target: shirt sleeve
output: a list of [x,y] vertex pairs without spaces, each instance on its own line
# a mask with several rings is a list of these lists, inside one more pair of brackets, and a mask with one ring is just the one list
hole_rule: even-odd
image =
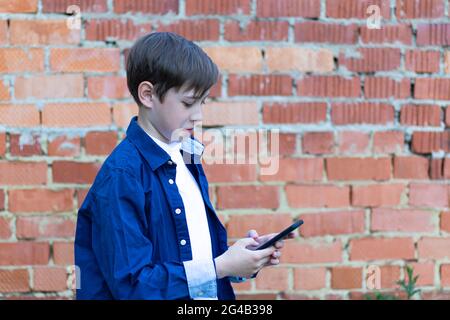
[[[190,287],[200,289],[202,282],[191,275],[182,262],[153,263],[152,259],[154,247],[151,241],[146,235],[147,231],[145,213],[145,194],[140,183],[128,172],[118,169],[111,172],[100,184],[97,192],[94,196],[92,215],[92,247],[102,273],[115,299],[186,299],[195,298],[195,291]],[[208,278],[208,286],[212,287],[211,282]],[[217,291],[213,293],[217,295]]]

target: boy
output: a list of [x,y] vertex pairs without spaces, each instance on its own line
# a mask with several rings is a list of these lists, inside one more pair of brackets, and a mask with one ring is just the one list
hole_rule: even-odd
[[[124,139],[105,161],[78,213],[75,243],[75,264],[79,268],[78,279],[77,299],[235,299],[230,281],[242,281],[254,275],[264,266],[278,264],[282,240],[274,247],[258,251],[250,250],[275,234],[259,237],[253,229],[246,238],[240,240],[228,249],[226,231],[214,211],[209,198],[207,181],[199,159],[203,146],[196,140],[190,137],[194,127],[202,118],[201,107],[212,86],[218,79],[218,69],[208,56],[194,43],[172,33],[153,33],[140,38],[130,50],[127,62],[127,85],[139,108],[138,116],[132,119]],[[180,137],[189,136],[180,143]]]

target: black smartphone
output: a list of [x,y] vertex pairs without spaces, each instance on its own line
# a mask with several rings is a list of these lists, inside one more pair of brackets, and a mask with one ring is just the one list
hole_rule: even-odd
[[273,245],[278,241],[282,239],[288,235],[291,232],[301,226],[304,222],[303,220],[297,220],[290,226],[284,230],[268,241],[267,241],[256,248],[255,250],[261,250],[269,247]]

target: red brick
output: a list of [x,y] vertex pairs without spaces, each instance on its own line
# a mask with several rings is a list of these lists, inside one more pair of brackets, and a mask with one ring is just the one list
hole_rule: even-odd
[[54,161],[52,166],[52,170],[53,182],[58,183],[68,183],[89,184],[93,183],[95,177],[101,167],[100,163],[83,162],[63,161]]
[[289,269],[281,267],[276,267],[274,268],[264,268],[259,272],[255,282],[257,290],[277,290],[282,291],[288,288],[289,274]]
[[[329,49],[316,49],[296,47],[268,47],[265,52],[266,63],[269,72],[313,72],[324,73],[333,71],[335,67],[334,63],[333,52]],[[280,57],[284,57],[281,60]]]
[[132,41],[152,31],[152,27],[150,23],[140,24],[135,24],[132,20],[128,19],[124,20],[120,19],[93,19],[86,21],[85,33],[86,40],[93,41],[127,40]]
[[30,72],[39,72],[44,71],[44,50],[40,48],[27,48],[27,50],[18,48],[0,48],[0,73],[7,73]]
[[328,207],[332,208],[343,207],[348,207],[350,204],[350,187],[341,187],[329,185],[286,185],[286,194],[288,203],[290,207],[298,208],[319,207]]
[[[16,78],[15,83],[15,97],[18,99],[27,99],[31,98],[44,99],[73,98],[82,98],[84,95],[84,80],[82,74],[68,74],[64,75],[48,75],[42,76],[20,77]],[[54,89],[58,87],[58,91]]]
[[111,123],[111,116],[110,105],[107,103],[68,103],[62,104],[57,103],[53,104],[49,104],[45,105],[42,111],[42,125],[46,127],[63,127],[65,128],[70,127],[74,128],[94,126],[109,126]]
[[158,26],[156,31],[161,32],[171,32],[176,33],[192,41],[218,41],[220,32],[219,27],[219,20],[211,19],[206,20],[178,20],[172,23],[168,24],[161,24]]
[[236,296],[236,300],[276,300],[277,298],[277,294],[267,293],[264,293],[260,294],[240,294]]
[[259,236],[278,232],[284,229],[289,225],[292,224],[292,217],[288,214],[283,214],[277,213],[275,214],[248,214],[230,215],[227,225],[227,232],[229,238],[243,238],[247,236],[247,232],[251,230],[256,230]]
[[430,179],[435,180],[444,179],[444,159],[442,158],[431,158],[430,161],[429,171]]
[[428,211],[404,209],[373,209],[371,219],[371,231],[400,232],[434,232],[433,219],[433,213]]
[[257,125],[259,122],[257,102],[214,102],[206,105],[203,109],[203,126],[241,125]]
[[450,36],[449,38],[450,30],[450,23],[445,23],[447,24],[441,23],[443,24],[417,24],[417,31],[416,42],[417,46],[437,45],[438,46],[448,46],[450,43]]
[[279,161],[278,171],[274,174],[270,175],[260,175],[260,181],[272,181],[295,182],[307,182],[320,181],[322,180],[323,164],[323,160],[319,158],[280,158]]
[[62,135],[60,136],[49,137],[48,142],[48,156],[52,156],[75,157],[80,155],[80,140],[81,140],[79,136],[70,136]]
[[217,208],[221,209],[240,208],[259,208],[276,209],[279,205],[279,195],[278,186],[221,186],[217,188]]
[[373,138],[373,153],[400,153],[403,151],[404,141],[404,133],[400,131],[386,131],[382,132],[375,132]]
[[360,211],[343,211],[322,213],[302,214],[298,217],[303,219],[306,227],[304,228],[300,228],[300,234],[304,237],[310,237],[331,235],[350,234],[363,233],[365,228],[365,213],[361,209]]
[[396,15],[398,19],[409,19],[432,18],[437,18],[444,17],[445,11],[445,7],[444,0],[396,0]]
[[331,287],[334,289],[357,289],[362,287],[362,268],[358,267],[332,267],[331,270]]
[[368,18],[370,16],[367,12],[367,8],[372,5],[377,5],[381,9],[380,14],[385,20],[390,18],[390,0],[326,0],[326,16],[332,18],[347,19],[351,18],[364,19]]
[[60,13],[66,13],[69,6],[74,5],[79,6],[81,14],[88,12],[95,13],[107,12],[108,9],[107,4],[107,0],[42,0],[42,11],[45,13],[53,13],[51,12]]
[[389,104],[379,103],[362,102],[360,103],[332,103],[331,115],[332,123],[336,125],[357,124],[386,124],[394,122],[394,110],[393,106]]
[[127,80],[125,77],[109,76],[103,77],[88,77],[88,92],[89,98],[94,99],[100,99],[104,98],[115,99],[121,99],[128,98],[131,96],[128,90],[127,84]]
[[40,119],[39,110],[33,105],[0,105],[0,125],[12,127],[35,127],[40,125]]
[[448,100],[450,100],[450,79],[444,78],[416,78],[415,85],[415,98],[418,99]]
[[279,95],[284,96],[288,96],[292,95],[292,77],[285,75],[261,75],[241,76],[233,74],[229,76],[228,95],[231,96],[241,95],[258,96],[274,96]]
[[52,48],[50,52],[50,66],[52,71],[67,72],[115,72],[120,70],[120,50],[115,48]]
[[116,146],[118,142],[117,132],[87,132],[85,139],[85,146],[87,154],[96,155],[109,155]]
[[176,0],[160,1],[156,0],[138,1],[132,0],[114,0],[114,13],[123,13],[130,12],[137,13],[135,12],[158,14],[165,14],[170,12],[178,14],[179,8],[178,1]]
[[364,186],[360,185],[352,187],[352,206],[371,207],[376,207],[395,206],[400,205],[402,195],[406,187],[402,184],[375,184]]
[[302,139],[302,152],[308,154],[329,154],[334,152],[334,136],[333,132],[305,132]]
[[230,41],[288,41],[288,33],[289,23],[286,21],[251,21],[241,27],[240,23],[237,21],[230,21],[225,23],[224,36],[225,40]]
[[117,103],[119,104],[114,104],[113,109],[113,124],[114,124],[120,128],[126,129],[130,123],[132,117],[137,115],[138,113],[138,106],[134,103]]
[[284,263],[306,264],[315,263],[323,263],[342,262],[342,243],[338,240],[333,242],[317,241],[316,240],[312,241],[299,242],[294,240],[286,241],[283,249],[282,258]]
[[[90,189],[78,189],[77,192],[77,197],[78,209],[80,208],[86,197],[89,190]],[[214,205],[214,199],[211,199],[211,201]]]
[[212,46],[208,47],[201,47],[207,54],[217,65],[222,72],[234,72],[238,73],[247,72],[258,73],[263,71],[263,58],[261,49],[258,47],[242,47],[244,46],[237,47]]
[[412,150],[417,153],[429,153],[442,150],[446,152],[450,152],[450,131],[440,132],[433,131],[431,132],[422,131],[420,132],[413,132],[412,139]]
[[353,44],[357,43],[358,33],[358,28],[356,24],[346,25],[341,25],[333,23],[325,23],[317,21],[306,21],[306,22],[295,23],[295,41],[302,43],[309,42],[320,43]]
[[377,44],[386,43],[398,43],[402,44],[411,45],[412,43],[412,31],[411,26],[407,24],[391,25],[386,25],[382,24],[384,25],[379,29],[370,29],[366,26],[361,26],[360,33],[361,31],[361,39],[363,43],[379,43]]
[[246,282],[234,283],[232,282],[231,284],[233,289],[235,293],[235,294],[239,295],[242,291],[251,291],[252,286],[252,282],[248,281],[244,281]]
[[7,44],[8,40],[8,29],[7,20],[0,20],[0,44]]
[[418,156],[395,156],[394,159],[394,170],[393,174],[395,179],[429,179],[428,171],[429,169],[429,160],[426,158]]
[[427,51],[421,50],[407,50],[405,54],[405,69],[408,70],[413,71],[417,73],[435,73],[439,72],[440,68],[440,51],[425,50]]
[[0,265],[10,266],[29,265],[47,265],[49,258],[49,244],[44,242],[15,242],[13,243],[0,243]]
[[430,259],[437,260],[446,259],[450,258],[450,249],[449,251],[450,243],[450,238],[425,237],[419,240],[417,245],[418,251],[418,259]]
[[450,211],[446,211],[448,212],[442,212],[440,216],[440,227],[441,231],[444,231],[450,233]]
[[445,113],[445,123],[446,127],[450,127],[450,106],[447,106],[445,110],[446,110]]
[[71,238],[75,236],[75,222],[69,219],[65,219],[62,217],[39,217],[18,217],[16,221],[16,237],[19,239],[30,239],[53,238]]
[[4,157],[4,156],[6,153],[6,133],[0,133],[0,157]]
[[326,287],[326,279],[327,269],[323,267],[319,267],[315,268],[294,268],[294,290],[319,290]]
[[233,15],[250,14],[250,0],[229,0],[225,1],[221,0],[210,0],[206,2],[202,0],[186,0],[186,15]]
[[251,164],[207,164],[203,166],[209,182],[211,183],[226,182],[256,181],[256,166]]
[[339,56],[339,64],[344,67],[353,72],[367,72],[388,71],[397,70],[400,66],[401,53],[400,49],[392,48],[362,48],[353,50],[350,57],[345,53],[341,52]]
[[338,148],[338,152],[342,154],[349,154],[366,153],[368,149],[370,137],[368,133],[361,132],[355,131],[343,131],[339,133],[338,143],[337,141]]
[[440,268],[440,278],[441,282],[440,283],[442,287],[450,287],[450,264],[442,264]]
[[263,119],[264,123],[318,123],[326,121],[326,117],[327,107],[326,103],[311,103],[307,102],[305,103],[268,103],[263,105]]
[[46,184],[47,180],[47,162],[29,162],[7,161],[0,161],[0,185],[39,185]]
[[402,106],[400,114],[400,122],[402,125],[423,126],[440,126],[441,122],[441,108],[437,105],[427,105],[423,104],[417,105],[408,104]]
[[356,77],[352,78],[345,78],[337,76],[309,76],[298,80],[298,95],[303,96],[330,97],[359,97],[361,92],[360,85],[360,79]]
[[66,20],[11,20],[10,25],[10,43],[14,45],[49,45],[72,44],[76,44],[80,43],[81,34],[80,30],[68,28]]
[[326,163],[327,171],[329,180],[386,180],[390,179],[391,163],[390,158],[327,158]]
[[61,242],[55,241],[53,244],[53,260],[54,264],[59,265],[74,265],[74,243],[72,242]]
[[311,0],[257,0],[257,16],[260,17],[285,17],[283,16],[292,17],[316,18],[320,16],[320,5],[317,1]]
[[29,279],[29,275],[28,270],[24,269],[15,269],[13,270],[0,270],[0,290],[2,293],[25,292],[30,292]]
[[[9,239],[12,235],[12,231],[10,225],[11,219],[3,217],[0,217],[0,239],[5,240]],[[0,192],[0,197],[3,197],[3,191]],[[0,202],[0,211],[2,209],[1,204]],[[0,200],[1,203],[2,200]]]
[[444,208],[449,206],[449,196],[446,184],[414,183],[410,183],[409,201],[409,205],[417,207]]
[[34,267],[33,270],[34,281],[33,290],[36,291],[48,292],[57,291],[55,292],[67,290],[67,273],[65,268],[59,267]]
[[58,190],[42,189],[17,189],[8,191],[9,199],[9,210],[16,213],[19,212],[60,212],[71,211],[73,208],[73,190],[69,189]]
[[24,156],[24,157],[36,155],[41,155],[42,153],[41,147],[40,136],[33,134],[29,134],[23,133],[25,134],[10,134],[10,152],[12,156]]
[[[280,133],[279,138],[279,152],[280,156],[286,156],[294,154],[296,151],[296,142],[297,136],[294,134],[284,133]],[[271,140],[269,140],[269,149],[271,146]],[[447,162],[450,164],[450,161]],[[450,170],[450,165],[449,168]]]
[[1,0],[0,3],[0,13],[36,13],[38,8],[38,0]]
[[10,88],[8,81],[5,84],[5,81],[0,81],[0,100],[3,101],[8,101],[11,99]]
[[397,283],[400,279],[400,267],[398,266],[389,265],[385,266],[381,266],[380,268],[381,284],[381,289],[393,289],[398,288],[398,284]]
[[405,99],[410,97],[410,79],[404,78],[399,81],[386,77],[366,77],[364,85],[364,93],[366,98],[388,98]]
[[373,260],[387,260],[410,259],[414,259],[414,241],[410,238],[362,238],[350,240],[350,260],[364,260],[368,261]]
[[421,294],[423,300],[450,300],[450,295],[448,292],[444,292],[437,290],[429,292],[423,292],[422,295]]
[[414,269],[414,276],[418,275],[420,277],[418,277],[416,285],[419,286],[427,286],[434,285],[434,263],[432,262],[426,262],[422,263],[412,263],[408,264]]

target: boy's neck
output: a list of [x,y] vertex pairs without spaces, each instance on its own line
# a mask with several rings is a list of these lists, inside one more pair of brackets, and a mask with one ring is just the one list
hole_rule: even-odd
[[170,143],[170,141],[161,134],[153,125],[150,121],[150,120],[141,115],[138,115],[138,117],[137,121],[139,125],[146,133],[155,138],[165,143]]

